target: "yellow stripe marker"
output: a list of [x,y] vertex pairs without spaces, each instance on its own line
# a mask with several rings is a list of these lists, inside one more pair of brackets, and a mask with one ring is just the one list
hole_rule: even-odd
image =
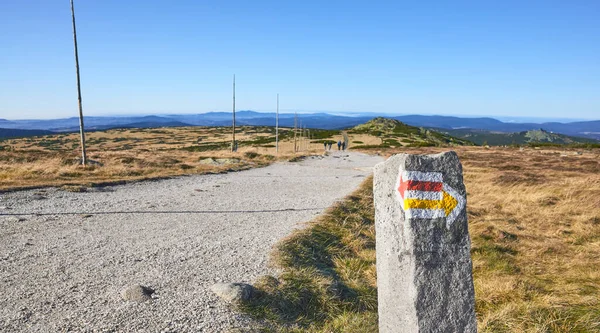
[[413,209],[444,209],[445,215],[448,216],[454,209],[458,205],[458,201],[452,196],[445,191],[441,191],[443,192],[443,196],[442,200],[434,200],[412,199],[404,199],[404,210]]

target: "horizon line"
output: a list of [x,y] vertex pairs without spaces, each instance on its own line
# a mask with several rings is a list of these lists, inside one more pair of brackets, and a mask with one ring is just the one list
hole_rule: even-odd
[[[598,121],[600,118],[581,118],[559,117],[514,116],[508,115],[468,115],[454,114],[446,115],[434,113],[397,113],[364,111],[333,111],[315,110],[279,109],[280,114],[290,114],[297,113],[305,115],[316,114],[326,114],[334,116],[348,117],[373,116],[391,117],[410,116],[439,117],[472,118],[489,118],[504,122],[508,122],[504,120],[500,118],[508,119],[512,118],[517,119],[529,119],[548,120],[554,120],[558,122]],[[115,118],[134,117],[157,116],[175,116],[198,115],[214,113],[232,113],[232,111],[207,111],[203,112],[151,112],[147,113],[141,112],[113,114],[115,113],[106,113],[98,115],[84,115],[84,118]],[[0,118],[0,120],[13,121],[57,120],[66,119],[78,118],[78,116],[74,115],[70,117],[46,118]],[[236,113],[245,112],[249,112],[269,114],[275,114],[276,110],[270,111],[259,111],[248,109],[243,110],[237,110]]]

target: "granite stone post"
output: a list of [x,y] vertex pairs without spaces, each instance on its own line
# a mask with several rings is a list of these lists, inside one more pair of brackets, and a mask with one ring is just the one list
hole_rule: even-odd
[[455,151],[432,155],[397,154],[377,165],[374,174],[374,189],[379,325],[379,332],[476,332],[475,304],[466,209],[466,191],[463,182],[462,167]]

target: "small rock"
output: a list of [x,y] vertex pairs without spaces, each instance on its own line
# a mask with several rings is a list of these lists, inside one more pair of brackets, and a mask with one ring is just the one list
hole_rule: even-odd
[[200,164],[213,165],[220,165],[235,164],[240,162],[240,159],[234,158],[216,158],[218,159],[210,158],[204,158],[199,161]]
[[145,286],[137,285],[130,285],[122,290],[121,293],[122,298],[127,301],[132,301],[140,303],[147,301],[152,300],[151,296],[155,291]]
[[213,165],[219,165],[219,163],[212,158],[206,158],[199,161],[200,164]]
[[254,288],[251,285],[243,283],[218,283],[211,286],[211,291],[221,298],[230,303],[238,303],[242,301],[246,301],[252,298],[254,292]]
[[216,162],[220,164],[235,164],[240,162],[240,159],[234,158],[220,158],[216,159]]

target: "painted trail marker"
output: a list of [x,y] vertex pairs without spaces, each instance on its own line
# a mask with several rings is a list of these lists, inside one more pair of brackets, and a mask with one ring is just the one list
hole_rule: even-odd
[[456,219],[465,206],[465,198],[461,195],[449,185],[443,182],[443,176],[441,172],[402,171],[398,173],[397,188],[397,192],[401,204],[407,218],[422,218],[427,219],[442,218],[446,218],[446,225],[448,229]]
[[466,192],[463,182],[462,167],[454,151],[435,155],[417,155],[401,154],[393,156],[375,167],[374,186],[376,236],[379,332],[477,332],[474,306],[474,293],[466,210]]

